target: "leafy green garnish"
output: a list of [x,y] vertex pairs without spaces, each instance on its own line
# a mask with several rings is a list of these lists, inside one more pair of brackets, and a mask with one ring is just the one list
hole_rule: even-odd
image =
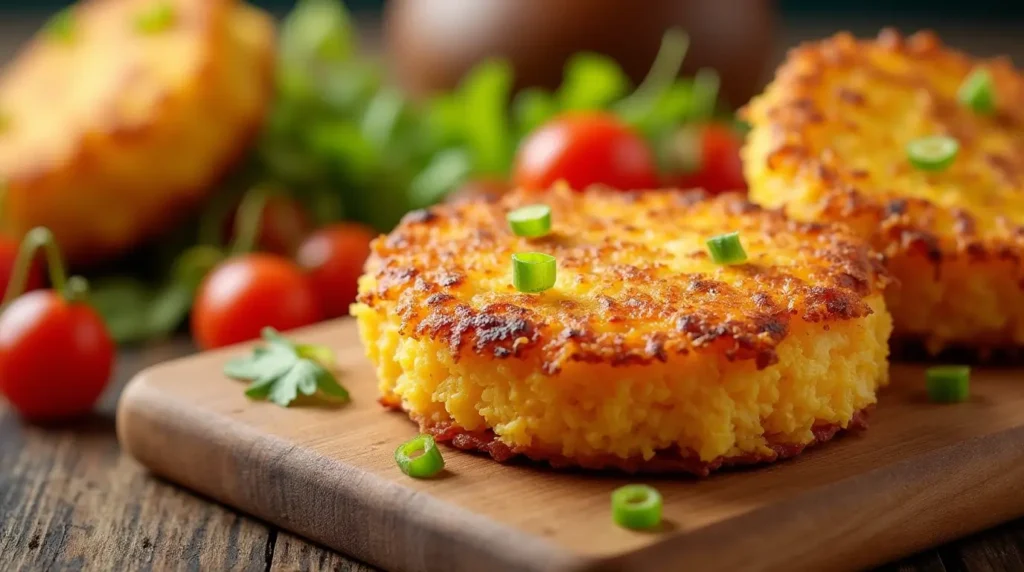
[[304,65],[314,60],[329,62],[336,62],[348,59],[355,50],[355,38],[353,26],[349,16],[343,5],[336,0],[300,0],[296,7],[282,23],[279,44],[279,58],[287,64]]
[[475,161],[477,173],[500,175],[507,173],[511,160],[514,147],[510,137],[507,110],[513,78],[512,70],[507,62],[492,60],[480,64],[470,72],[459,87],[462,98],[466,141]]
[[619,65],[612,59],[604,55],[589,53],[581,53],[572,57],[566,65],[563,82],[558,94],[559,102],[563,110],[581,110],[604,109],[610,104],[621,99],[629,91],[630,81]]
[[319,346],[292,343],[272,328],[265,328],[262,335],[266,344],[254,348],[251,355],[234,359],[226,363],[223,369],[224,374],[230,378],[251,382],[244,394],[253,399],[266,399],[282,407],[287,407],[301,395],[339,401],[348,401],[350,397],[346,389],[339,384],[328,368],[332,366],[333,356],[329,349]]
[[75,31],[75,21],[73,9],[69,7],[62,10],[51,17],[44,26],[44,34],[52,40],[63,43],[69,43],[74,39]]

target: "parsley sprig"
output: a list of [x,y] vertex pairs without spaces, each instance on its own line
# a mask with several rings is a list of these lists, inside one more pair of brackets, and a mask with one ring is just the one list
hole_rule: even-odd
[[265,328],[262,333],[265,344],[254,348],[250,355],[234,359],[225,364],[223,371],[227,377],[251,382],[244,394],[253,399],[266,399],[282,407],[288,407],[300,394],[335,401],[349,401],[349,392],[338,383],[335,377],[329,370],[332,354],[327,348],[308,344],[296,344],[285,338],[272,328]]

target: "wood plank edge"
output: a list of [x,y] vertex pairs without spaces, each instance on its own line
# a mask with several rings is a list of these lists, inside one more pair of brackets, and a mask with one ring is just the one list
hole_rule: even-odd
[[590,560],[567,551],[546,540],[500,524],[466,510],[376,476],[361,469],[317,455],[312,451],[264,434],[226,417],[203,413],[148,384],[148,369],[134,378],[123,392],[117,411],[117,435],[123,449],[153,473],[302,536],[382,568],[415,572],[501,570],[513,571],[574,570],[590,567]]
[[1024,426],[972,439],[808,491],[787,501],[759,509],[686,534],[676,535],[638,551],[594,563],[588,571],[635,570],[649,571],[674,569],[681,563],[694,570],[856,570],[874,566],[971,534],[1024,514],[1024,495],[1020,495],[1020,484],[1024,478]]

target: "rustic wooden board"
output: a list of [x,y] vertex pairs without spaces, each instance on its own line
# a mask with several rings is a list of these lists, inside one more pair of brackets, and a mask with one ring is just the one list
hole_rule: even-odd
[[[416,433],[413,425],[400,414],[385,412],[376,403],[376,382],[349,320],[341,320],[296,333],[297,338],[334,347],[354,402],[342,407],[284,408],[245,399],[241,384],[221,377],[221,364],[246,349],[232,348],[162,364],[140,374],[126,389],[118,410],[118,435],[125,449],[153,472],[220,501],[373,564],[395,570],[605,570],[716,569],[853,569],[884,562],[1024,514],[1024,379],[1019,369],[975,369],[970,403],[940,406],[925,401],[921,366],[899,364],[866,433],[844,437],[793,460],[764,468],[723,473],[704,480],[685,478],[633,479],[616,475],[557,472],[530,464],[503,466],[488,459],[446,449],[447,475],[423,482],[404,477],[393,463],[393,448]],[[652,481],[665,496],[665,527],[654,534],[622,530],[610,523],[608,495],[616,486],[639,480]]]

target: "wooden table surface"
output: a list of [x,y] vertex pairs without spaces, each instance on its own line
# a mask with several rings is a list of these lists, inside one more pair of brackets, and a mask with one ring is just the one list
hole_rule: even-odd
[[[121,352],[115,381],[92,418],[64,426],[39,427],[23,424],[7,406],[0,403],[0,570],[265,570],[269,571],[316,570],[368,571],[372,568],[146,474],[145,470],[119,450],[114,430],[114,411],[119,390],[141,368],[193,351],[188,341],[180,340]],[[1024,518],[887,566],[886,570],[935,572],[1024,570]]]
[[[150,476],[119,450],[114,431],[114,412],[117,395],[128,379],[143,367],[193,351],[187,340],[122,351],[115,380],[93,418],[67,426],[44,428],[24,425],[8,407],[0,402],[0,571],[71,570],[322,570],[367,571],[372,568]],[[886,570],[938,572],[1024,570],[1024,518],[886,566]],[[1016,25],[914,22],[888,21],[909,30],[924,26],[935,27],[947,41],[980,54],[1010,54],[1020,65],[1024,58],[1024,45]],[[779,60],[787,47],[807,38],[821,37],[836,30],[836,23],[813,21],[785,22],[775,54]],[[37,26],[42,17],[3,17],[0,21],[0,63]],[[860,34],[876,32],[880,23],[853,19],[842,24]]]

